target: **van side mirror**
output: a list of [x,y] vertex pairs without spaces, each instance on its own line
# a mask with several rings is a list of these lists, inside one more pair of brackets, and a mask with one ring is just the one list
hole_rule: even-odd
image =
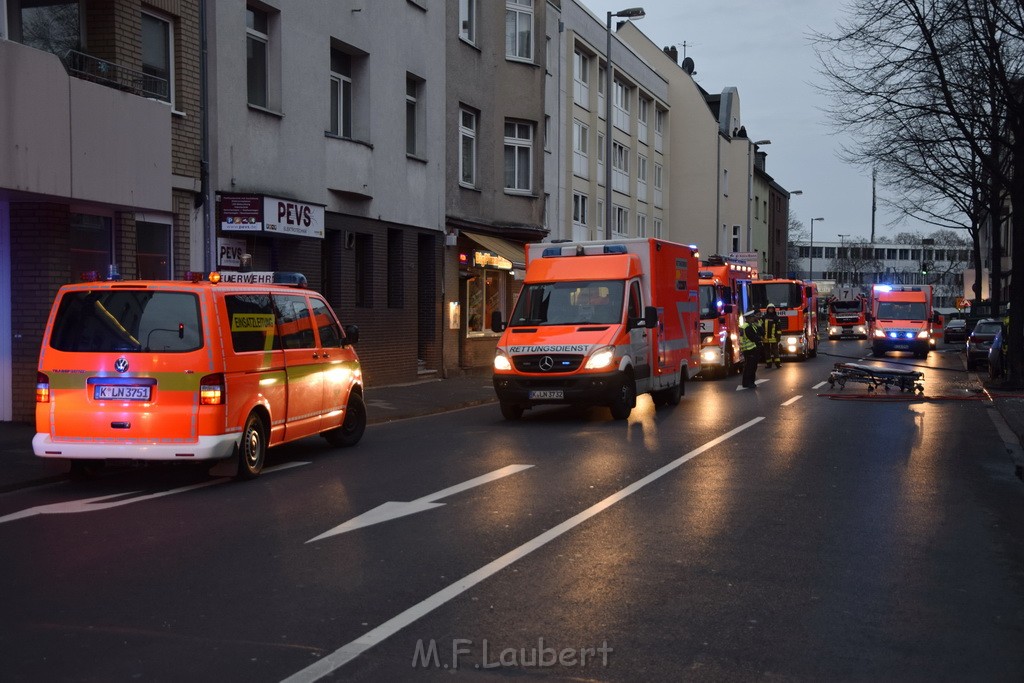
[[658,324],[658,308],[651,306],[644,307],[644,315],[640,318],[627,317],[627,330],[640,328],[649,329],[656,329]]
[[506,326],[502,318],[502,315],[500,311],[493,311],[491,315],[490,328],[492,332],[499,333],[503,332]]
[[345,333],[344,345],[354,345],[358,342],[359,336],[359,329],[357,325],[353,324],[345,325],[344,331]]
[[734,309],[734,305],[730,303],[727,303],[722,305],[722,314],[729,314],[733,313]]

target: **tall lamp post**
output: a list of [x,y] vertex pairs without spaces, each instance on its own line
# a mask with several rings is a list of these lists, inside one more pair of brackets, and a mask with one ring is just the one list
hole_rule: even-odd
[[[851,236],[849,234],[837,234],[841,241],[840,254],[840,259],[837,259],[837,263],[843,263],[842,259],[846,259],[845,263],[848,265],[850,261],[844,256],[845,252],[845,237]],[[839,284],[843,283],[842,271],[839,271]]]
[[809,257],[810,259],[809,264],[808,281],[813,281],[813,229],[815,220],[820,221],[826,220],[822,217],[815,218],[811,218],[810,225],[810,242]]
[[612,17],[617,17],[635,19],[643,18],[645,14],[643,7],[633,7],[615,12],[607,11],[606,32],[607,39],[606,46],[606,76],[605,91],[606,104],[605,177],[605,239],[610,240],[612,236],[612,148],[612,134],[613,130],[612,117],[612,89],[613,71],[611,51],[612,47],[611,32]]

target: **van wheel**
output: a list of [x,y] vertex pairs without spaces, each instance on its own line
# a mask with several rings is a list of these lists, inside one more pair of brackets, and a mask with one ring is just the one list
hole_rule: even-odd
[[257,412],[253,412],[247,417],[243,431],[238,457],[238,469],[237,478],[244,480],[252,479],[258,476],[262,471],[265,461],[267,446],[267,429],[263,419]]
[[623,380],[618,396],[609,407],[614,420],[624,420],[628,418],[636,402],[636,388],[634,380],[631,376],[626,376]]
[[501,415],[507,420],[514,421],[519,419],[523,416],[524,409],[522,405],[502,402],[500,404]]
[[341,426],[324,433],[324,437],[331,446],[338,447],[350,447],[359,442],[365,430],[367,419],[365,404],[361,394],[352,391],[349,398],[345,419]]
[[94,479],[97,475],[105,466],[105,462],[101,460],[72,460],[70,464],[69,476],[72,480],[79,481],[86,481]]

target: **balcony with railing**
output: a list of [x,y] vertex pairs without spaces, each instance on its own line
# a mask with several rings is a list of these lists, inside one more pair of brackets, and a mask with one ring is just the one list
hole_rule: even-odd
[[167,79],[158,77],[75,50],[68,50],[62,60],[68,72],[73,76],[101,84],[144,97],[169,101],[169,84]]

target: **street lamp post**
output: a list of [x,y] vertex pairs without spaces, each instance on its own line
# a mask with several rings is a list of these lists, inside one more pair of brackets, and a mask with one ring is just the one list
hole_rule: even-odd
[[814,218],[811,218],[810,225],[810,244],[809,255],[810,261],[809,260],[808,282],[813,281],[813,229],[815,220],[820,221],[826,220],[822,217],[818,217]]
[[605,239],[610,240],[612,236],[612,148],[612,134],[613,130],[612,117],[612,85],[613,77],[611,27],[613,17],[632,18],[640,19],[646,15],[643,7],[633,7],[615,12],[607,11],[606,32],[606,70],[605,95],[606,99],[605,180]]
[[[840,259],[845,259],[845,237],[851,236],[849,234],[840,234],[837,236],[841,239],[840,256],[837,260],[837,264],[841,264],[844,262]],[[840,270],[838,273],[839,284],[842,284],[843,278],[843,272]],[[849,261],[847,258],[846,262],[848,265]]]

